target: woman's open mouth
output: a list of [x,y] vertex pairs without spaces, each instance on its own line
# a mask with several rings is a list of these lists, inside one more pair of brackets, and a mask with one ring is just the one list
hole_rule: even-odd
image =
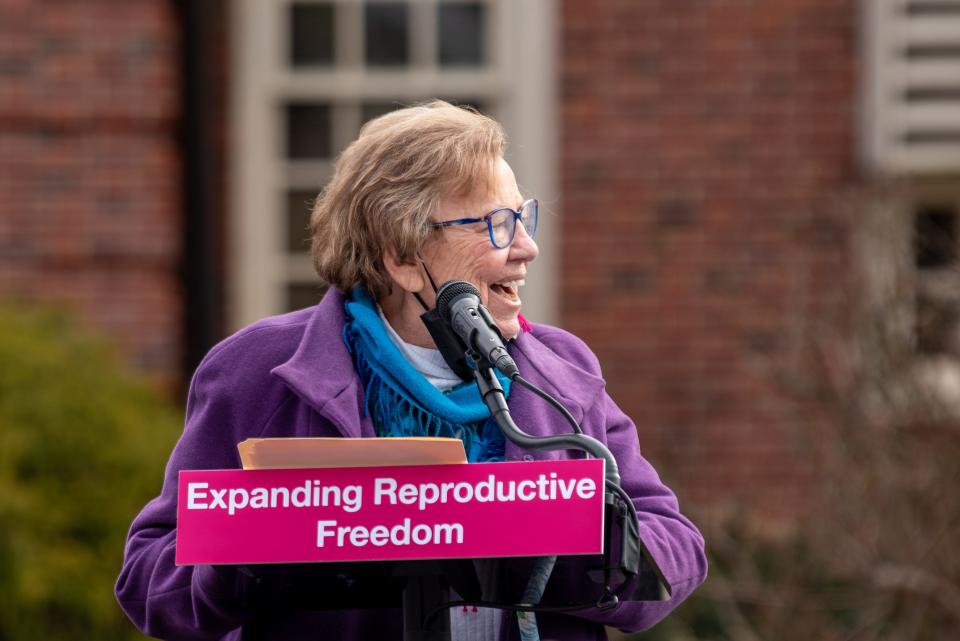
[[500,296],[512,302],[519,302],[519,288],[525,284],[525,280],[514,280],[512,281],[506,281],[490,285],[490,290]]

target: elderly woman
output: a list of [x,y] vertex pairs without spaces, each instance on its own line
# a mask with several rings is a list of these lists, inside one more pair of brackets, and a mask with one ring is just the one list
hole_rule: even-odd
[[[266,593],[263,578],[243,569],[174,565],[178,470],[240,467],[236,444],[249,437],[438,435],[463,438],[470,461],[525,460],[566,456],[568,452],[530,453],[504,441],[471,383],[465,382],[439,352],[421,316],[435,304],[435,286],[454,278],[475,284],[525,378],[562,400],[587,433],[608,445],[619,463],[624,487],[636,506],[641,536],[671,585],[673,597],[665,602],[625,601],[610,609],[538,616],[543,639],[604,639],[604,624],[631,631],[649,627],[668,613],[704,579],[706,568],[702,536],[679,511],[676,499],[640,454],[636,429],[606,393],[597,359],[581,340],[558,328],[528,323],[521,315],[520,290],[530,263],[536,259],[537,200],[525,199],[504,156],[504,135],[499,125],[485,116],[438,101],[390,113],[367,124],[339,159],[332,179],[317,201],[311,223],[314,266],[331,288],[317,306],[257,322],[213,347],[194,375],[189,396],[185,428],[167,466],[162,493],[145,507],[132,524],[116,592],[119,602],[136,625],[151,636],[172,639],[398,639],[401,635],[400,609],[323,611]],[[522,387],[507,388],[509,407],[518,424],[538,435],[569,432],[569,426],[545,403]],[[519,638],[516,618],[482,609],[453,616],[454,638],[472,641]]]

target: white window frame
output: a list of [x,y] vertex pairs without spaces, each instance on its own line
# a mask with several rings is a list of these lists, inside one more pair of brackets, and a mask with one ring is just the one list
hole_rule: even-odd
[[[477,71],[436,69],[370,70],[361,67],[363,43],[338,37],[336,58],[357,63],[325,69],[295,70],[288,63],[287,16],[292,0],[233,0],[232,8],[229,210],[229,281],[227,285],[227,318],[231,330],[285,310],[286,286],[294,280],[316,282],[308,256],[291,256],[285,249],[286,212],[284,196],[287,188],[321,188],[319,176],[329,175],[329,162],[287,163],[283,157],[284,106],[289,99],[312,99],[334,103],[332,148],[339,149],[349,141],[336,139],[338,132],[355,130],[358,122],[348,122],[356,110],[337,111],[337,102],[357,100],[419,100],[436,95],[466,95],[479,98],[495,97],[493,115],[503,123],[510,140],[508,156],[524,192],[540,197],[542,221],[536,237],[542,254],[531,267],[524,293],[524,313],[533,321],[555,323],[558,315],[558,292],[560,205],[557,190],[556,90],[557,0],[488,0],[491,12],[487,38],[490,66]],[[405,0],[411,7],[412,28],[411,59],[429,59],[436,45],[432,18],[437,0]],[[362,31],[362,0],[331,0],[347,10],[336,12],[337,27]]]
[[[960,57],[944,55],[912,60],[903,52],[910,46],[943,46],[960,47],[960,14],[955,12],[908,17],[905,11],[911,0],[860,0],[861,50],[864,63],[861,90],[862,97],[859,123],[861,132],[861,153],[866,168],[881,174],[923,174],[960,171],[960,140],[908,144],[904,137],[926,131],[946,131],[955,136],[960,129],[960,99],[942,100],[920,99],[909,101],[902,96],[907,89],[916,88],[955,90],[960,73]],[[940,0],[959,7],[960,0]]]

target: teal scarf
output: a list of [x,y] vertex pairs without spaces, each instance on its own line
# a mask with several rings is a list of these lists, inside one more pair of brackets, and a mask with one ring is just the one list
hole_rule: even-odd
[[[364,384],[367,415],[372,417],[379,437],[448,437],[462,439],[469,462],[503,461],[505,438],[492,420],[473,381],[463,384],[445,393],[441,392],[408,362],[388,335],[374,302],[366,292],[358,287],[353,290],[345,305],[346,315],[343,338],[354,359],[355,366]],[[511,381],[498,373],[505,394],[509,395]]]

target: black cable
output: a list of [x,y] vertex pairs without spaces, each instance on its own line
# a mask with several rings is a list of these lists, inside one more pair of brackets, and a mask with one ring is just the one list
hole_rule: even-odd
[[[629,575],[616,589],[606,593],[597,602],[591,603],[560,606],[523,605],[514,603],[503,603],[487,601],[471,601],[463,600],[446,602],[435,607],[426,614],[425,621],[429,622],[443,610],[464,606],[492,608],[517,612],[554,613],[569,613],[596,608],[605,608],[615,607],[621,600],[624,593],[634,577]],[[625,503],[630,516],[637,523],[638,517],[635,506],[629,496],[620,486],[609,481],[605,484]],[[604,603],[604,596],[610,602]]]
[[[489,601],[470,601],[466,600],[450,601],[436,606],[427,613],[423,620],[427,623],[444,610],[462,606],[491,608],[517,612],[554,613],[570,613],[597,608],[604,609],[615,607],[621,602],[623,596],[634,577],[630,576],[614,590],[607,592],[596,602],[559,606],[524,605],[515,603],[504,603]],[[637,518],[635,508],[623,490],[611,482],[607,484],[614,488],[617,494],[627,502],[629,510],[633,518]]]
[[[447,602],[434,607],[424,616],[424,621],[428,623],[443,610],[462,606],[490,608],[518,612],[553,613],[569,613],[597,608],[602,610],[617,606],[631,581],[627,579],[616,590],[606,593],[596,602],[563,606],[553,606],[525,605],[513,603],[503,603],[488,601],[472,601],[464,600]],[[610,601],[604,602],[604,596]]]
[[[424,620],[427,624],[442,611],[457,607],[466,606],[492,608],[517,612],[558,613],[569,613],[596,608],[608,608],[617,606],[633,577],[629,577],[614,590],[606,592],[597,602],[564,606],[550,606],[528,605],[482,601],[451,601],[438,605],[425,614]],[[583,435],[582,429],[567,409],[550,395],[517,373],[510,378],[532,392],[560,412],[571,426],[575,434]],[[631,517],[638,523],[638,516],[633,502],[617,482],[607,479],[605,483],[626,505]]]
[[[512,380],[518,383],[549,403],[553,407],[561,413],[572,427],[576,434],[583,434],[582,430],[577,422],[567,409],[555,399],[532,383],[526,380],[518,373],[512,377]],[[629,496],[620,485],[609,480],[606,480],[605,485],[613,490],[626,505],[632,519],[639,524],[639,520],[635,506]]]
[[518,373],[513,376],[512,380],[529,390],[547,402],[561,413],[571,426],[576,434],[583,434],[582,430],[574,418],[564,406],[551,396],[530,382],[525,379]]
[[[474,375],[482,399],[487,406],[494,421],[500,428],[506,438],[522,448],[537,450],[550,450],[571,449],[585,452],[597,459],[603,459],[606,464],[604,474],[606,480],[620,484],[619,467],[615,458],[606,445],[598,439],[579,430],[571,434],[564,433],[545,436],[533,436],[522,431],[513,420],[500,382],[493,374],[493,367],[488,363],[484,362],[476,365]],[[550,403],[554,410],[558,407]],[[570,413],[564,412],[565,417]]]

